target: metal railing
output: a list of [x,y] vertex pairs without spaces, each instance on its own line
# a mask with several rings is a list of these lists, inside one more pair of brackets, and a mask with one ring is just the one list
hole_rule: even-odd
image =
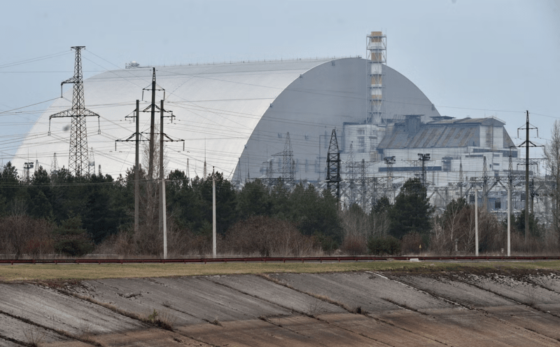
[[182,263],[186,264],[199,263],[223,263],[234,262],[238,263],[259,262],[267,263],[270,262],[280,263],[331,262],[386,261],[408,261],[412,260],[425,261],[478,261],[482,260],[491,261],[523,261],[546,260],[560,260],[560,256],[469,256],[382,256],[327,256],[325,257],[251,257],[209,258],[162,259],[58,259],[0,259],[0,264],[76,264],[151,264]]

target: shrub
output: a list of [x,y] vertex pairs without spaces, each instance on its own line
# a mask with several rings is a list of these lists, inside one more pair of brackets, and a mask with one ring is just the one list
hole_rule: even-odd
[[353,255],[365,254],[367,249],[366,246],[365,237],[356,235],[347,235],[344,240],[341,248],[344,252],[348,254]]
[[45,254],[53,253],[52,225],[47,221],[43,219],[36,219],[23,215],[16,215],[0,219],[0,252],[4,253],[6,256],[13,257],[17,259],[24,255],[29,255],[35,257],[40,257]]
[[317,250],[318,245],[313,236],[303,236],[294,225],[287,221],[261,216],[256,216],[235,224],[226,234],[225,242],[235,254],[252,254],[257,253],[262,256],[281,255],[291,255],[295,256],[310,253]]
[[55,251],[58,253],[70,256],[82,256],[90,252],[94,249],[93,241],[85,229],[82,229],[82,223],[80,217],[73,217],[62,222],[61,226],[55,230]]
[[419,253],[423,250],[426,250],[426,243],[421,234],[415,232],[411,232],[403,236],[401,246],[402,252],[406,254],[411,254],[409,253],[415,254]]
[[321,249],[327,254],[331,254],[336,250],[339,248],[339,244],[330,236],[326,236],[320,233],[316,232],[314,236],[316,240],[320,245]]
[[367,246],[370,252],[375,255],[382,255],[386,254],[391,255],[397,255],[401,253],[401,242],[394,237],[390,236],[378,236],[370,239],[368,242]]

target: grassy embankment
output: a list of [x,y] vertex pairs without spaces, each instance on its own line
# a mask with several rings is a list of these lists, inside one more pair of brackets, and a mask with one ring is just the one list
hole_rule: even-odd
[[105,264],[99,265],[95,264],[35,265],[0,265],[0,281],[4,282],[46,280],[85,280],[90,279],[113,278],[161,277],[234,274],[250,274],[283,272],[306,273],[365,271],[408,271],[416,273],[429,273],[443,271],[465,271],[472,272],[534,270],[545,270],[560,271],[560,261],[512,262],[466,262],[462,263],[448,262],[417,262],[395,261],[379,261],[375,262],[312,263],[220,263],[198,264]]

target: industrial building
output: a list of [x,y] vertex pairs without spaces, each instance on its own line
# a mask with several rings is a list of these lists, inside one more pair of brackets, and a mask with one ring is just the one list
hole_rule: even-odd
[[[366,39],[367,59],[358,57],[269,61],[248,61],[156,67],[158,101],[164,99],[166,110],[172,111],[175,118],[166,118],[165,132],[170,138],[185,141],[185,150],[181,143],[166,142],[167,170],[186,170],[190,177],[201,176],[215,169],[240,186],[249,180],[260,178],[270,183],[280,176],[289,183],[302,181],[325,187],[327,153],[332,130],[336,128],[341,154],[342,195],[345,202],[360,203],[366,208],[382,194],[394,196],[403,180],[423,174],[435,200],[443,195],[436,188],[452,189],[448,196],[453,199],[465,193],[461,190],[474,178],[486,176],[507,176],[511,159],[517,165],[517,151],[501,120],[494,118],[459,119],[443,116],[425,94],[410,80],[386,64],[386,37],[380,32],[372,32]],[[139,98],[141,111],[149,106],[149,95],[143,95],[143,89],[151,84],[152,68],[133,61],[124,69],[105,72],[84,80],[85,106],[101,116],[99,130],[96,119],[88,120],[88,144],[92,171],[118,176],[134,165],[134,144],[114,141],[127,138],[136,130],[129,119]],[[19,170],[26,162],[33,161],[50,170],[67,165],[69,140],[68,119],[49,119],[50,115],[69,107],[72,91],[68,89],[37,121],[12,161]],[[149,112],[140,114],[140,130],[146,135],[149,131]],[[418,153],[430,154],[430,161],[424,162],[424,172]]]

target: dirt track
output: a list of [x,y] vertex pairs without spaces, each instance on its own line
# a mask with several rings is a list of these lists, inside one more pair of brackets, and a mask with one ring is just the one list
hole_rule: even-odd
[[241,275],[132,279],[112,279],[65,283],[36,283],[0,284],[0,346],[30,346],[36,343],[44,346],[321,346],[560,346],[560,276],[550,271],[511,271],[506,273],[486,272],[481,270],[476,273],[429,273],[425,274],[360,272],[348,273]]

